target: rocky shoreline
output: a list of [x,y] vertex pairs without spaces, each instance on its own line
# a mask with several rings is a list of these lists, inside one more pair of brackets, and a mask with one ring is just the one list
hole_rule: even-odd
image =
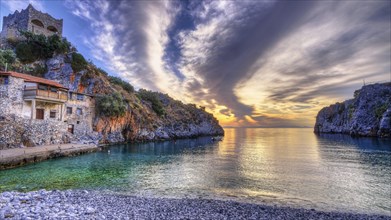
[[387,138],[391,137],[391,83],[384,83],[382,84],[372,84],[364,86],[361,89],[354,92],[354,98],[343,102],[334,104],[324,108],[319,112],[316,118],[316,122],[314,128],[314,133],[334,133],[349,134],[353,136],[382,137]]
[[71,190],[63,191],[54,190],[54,191],[41,190],[27,193],[15,192],[4,192],[0,194],[0,219],[391,219],[391,212],[389,216],[358,214],[350,213],[328,212],[323,211],[272,206],[256,204],[242,203],[231,201],[212,200],[202,199],[182,199],[150,198],[108,194],[92,191]]

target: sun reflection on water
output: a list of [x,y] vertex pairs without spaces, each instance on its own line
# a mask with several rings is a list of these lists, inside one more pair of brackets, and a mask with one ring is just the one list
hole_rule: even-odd
[[354,211],[369,213],[390,214],[391,201],[387,195],[391,195],[391,144],[390,140],[355,139],[348,136],[328,135],[315,135],[311,129],[257,129],[226,129],[224,140],[216,143],[209,137],[187,140],[135,144],[114,146],[101,152],[76,157],[51,160],[11,170],[0,171],[0,191],[13,190],[29,191],[43,188],[50,189],[82,189],[103,190],[120,194],[163,197],[181,197],[223,199],[232,199],[244,202],[268,203],[319,209],[323,210]]

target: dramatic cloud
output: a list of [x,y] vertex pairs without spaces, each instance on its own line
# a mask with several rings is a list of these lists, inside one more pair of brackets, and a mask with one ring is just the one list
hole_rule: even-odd
[[390,1],[384,1],[243,1],[124,1],[88,0],[84,1],[66,0],[65,4],[73,14],[87,21],[90,25],[91,34],[84,36],[84,44],[89,47],[94,58],[104,63],[108,69],[129,81],[136,86],[164,92],[188,102],[194,102],[205,107],[217,115],[224,125],[274,127],[279,126],[312,126],[316,112],[323,106],[346,99],[365,82],[372,82],[389,80],[390,68],[391,32],[389,23],[390,19]]
[[155,1],[105,1],[101,0],[97,1],[76,1],[66,0],[67,7],[71,8],[73,14],[87,20],[91,25],[93,32],[93,36],[85,36],[84,42],[91,48],[92,54],[95,58],[105,63],[109,69],[138,86],[157,90],[161,90],[172,87],[176,80],[175,76],[165,68],[165,64],[163,60],[165,46],[168,42],[168,38],[166,33],[171,24],[171,22],[176,13],[176,9],[171,7],[171,2]]
[[[360,88],[364,81],[369,82],[385,81],[389,79],[390,65],[391,36],[389,23],[390,19],[390,2],[359,2],[343,1],[341,2],[328,2],[316,5],[305,17],[298,27],[282,39],[260,60],[257,72],[254,76],[237,86],[237,92],[244,103],[254,103],[258,100],[267,103],[281,103],[275,107],[279,109],[284,105],[306,104],[313,107],[306,110],[313,115],[323,105],[327,105],[332,102],[350,97],[354,90]],[[258,112],[268,113],[268,110],[257,107]],[[255,95],[255,94],[263,94],[263,98]],[[293,112],[284,110],[287,115]]]

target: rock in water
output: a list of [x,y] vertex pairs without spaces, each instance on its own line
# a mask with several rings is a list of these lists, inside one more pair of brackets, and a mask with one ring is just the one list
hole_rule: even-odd
[[391,83],[384,83],[382,84],[373,84],[364,86],[359,90],[355,91],[354,98],[343,102],[334,104],[324,108],[319,112],[316,118],[316,122],[314,128],[314,133],[338,133],[349,134],[353,136],[391,137]]

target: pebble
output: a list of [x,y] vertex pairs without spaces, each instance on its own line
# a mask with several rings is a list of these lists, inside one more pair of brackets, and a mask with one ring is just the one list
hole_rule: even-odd
[[[15,202],[5,203],[0,203],[0,219],[391,219],[391,213],[388,215],[371,215],[351,213],[329,212],[325,212],[312,209],[298,209],[286,207],[272,206],[256,204],[243,203],[231,201],[196,199],[185,198],[181,199],[155,198],[114,195],[100,192],[71,190],[63,191],[54,190],[54,191],[39,190],[39,191],[25,193],[13,192],[5,192],[0,194],[0,202],[13,197]],[[19,202],[25,200],[27,197],[30,201],[25,203]]]

